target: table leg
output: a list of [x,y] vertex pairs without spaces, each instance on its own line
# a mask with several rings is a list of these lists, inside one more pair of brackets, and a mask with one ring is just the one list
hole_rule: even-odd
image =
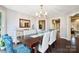
[[35,47],[33,47],[34,53],[37,53],[37,48]]

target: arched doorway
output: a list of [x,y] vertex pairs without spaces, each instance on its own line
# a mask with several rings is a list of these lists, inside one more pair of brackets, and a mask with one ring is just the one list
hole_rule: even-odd
[[76,14],[73,16],[71,16],[71,36],[74,35],[76,36],[74,37],[78,37],[79,35],[79,13],[77,14]]

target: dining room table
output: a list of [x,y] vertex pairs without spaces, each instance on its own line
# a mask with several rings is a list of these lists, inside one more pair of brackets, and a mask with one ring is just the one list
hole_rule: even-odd
[[42,41],[44,33],[37,33],[35,34],[30,35],[26,35],[19,37],[17,37],[19,41],[23,44],[24,44],[33,50],[31,51],[35,53],[36,52],[37,52],[38,45],[43,43],[42,42]]

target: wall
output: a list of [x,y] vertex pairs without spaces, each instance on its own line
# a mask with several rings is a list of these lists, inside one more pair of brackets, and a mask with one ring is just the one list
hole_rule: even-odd
[[65,17],[67,18],[67,40],[71,40],[71,17],[69,16]]
[[60,37],[63,38],[67,39],[67,20],[66,16],[62,16],[60,19]]

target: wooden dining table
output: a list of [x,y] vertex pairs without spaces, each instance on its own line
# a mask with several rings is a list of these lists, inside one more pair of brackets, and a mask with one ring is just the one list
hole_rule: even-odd
[[28,37],[21,39],[19,39],[21,43],[22,42],[24,44],[25,44],[30,48],[34,47],[35,44],[41,43],[42,39],[42,35],[41,37],[31,38],[33,37]]
[[36,49],[39,43],[40,45],[42,43],[43,35],[35,37],[29,36],[25,35],[27,36],[24,36],[18,37],[18,40],[22,43],[29,47],[30,48],[34,50],[35,53],[36,51]]

